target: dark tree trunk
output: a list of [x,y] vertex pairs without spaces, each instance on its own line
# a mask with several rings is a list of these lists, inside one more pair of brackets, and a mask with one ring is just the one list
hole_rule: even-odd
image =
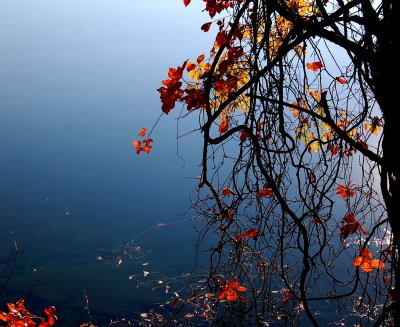
[[398,254],[400,249],[400,161],[399,157],[400,139],[399,129],[400,119],[400,112],[398,94],[398,76],[396,76],[394,67],[399,65],[397,48],[398,42],[398,35],[394,36],[396,20],[400,17],[399,1],[384,1],[384,16],[378,39],[378,51],[374,68],[374,83],[376,87],[376,100],[378,101],[384,117],[384,136],[382,145],[383,155],[383,166],[381,172],[381,188],[387,210],[387,214],[390,222],[394,239],[394,245],[396,250],[393,268],[395,277],[395,284],[393,310],[395,326],[400,326],[400,263]]

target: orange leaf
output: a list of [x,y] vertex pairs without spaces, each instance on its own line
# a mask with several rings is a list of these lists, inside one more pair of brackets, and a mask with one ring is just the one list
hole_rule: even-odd
[[145,136],[147,132],[146,128],[142,127],[139,133],[137,134],[140,136]]
[[342,197],[345,198],[349,197],[353,197],[355,195],[355,191],[350,188],[347,186],[340,185],[337,187],[337,191],[336,194],[338,194]]
[[135,148],[137,153],[137,154],[141,152],[141,141],[136,140],[138,141],[133,141],[132,144]]
[[225,299],[228,301],[236,301],[239,297],[237,293],[238,292],[246,292],[247,288],[241,285],[235,280],[226,283],[223,287],[220,295],[219,295],[217,299],[220,300]]
[[227,132],[229,128],[230,119],[229,118],[225,118],[221,123],[219,127],[219,132],[222,134]]
[[317,71],[323,67],[323,64],[322,63],[318,61],[319,62],[307,63],[306,66],[307,68],[315,72],[316,71]]
[[382,270],[384,269],[384,262],[380,260],[376,259],[373,259],[372,262],[373,267],[377,269]]
[[372,271],[373,269],[377,269],[381,270],[384,269],[384,262],[380,260],[376,259],[372,259],[372,255],[370,251],[367,249],[364,248],[360,249],[360,254],[361,255],[354,259],[352,264],[357,267],[359,266],[364,272],[368,273]]
[[352,264],[357,267],[358,266],[360,266],[363,261],[363,257],[361,256],[356,257],[353,261]]
[[373,261],[368,260],[364,260],[361,265],[362,266],[360,266],[362,270],[368,273],[372,271],[374,268],[372,262]]
[[237,292],[235,290],[231,289],[227,289],[226,292],[225,296],[226,300],[231,301],[236,301],[238,297]]
[[361,256],[362,256],[367,259],[372,259],[372,255],[371,253],[368,249],[363,248],[359,250],[361,251],[360,252]]
[[337,77],[336,80],[337,81],[341,84],[345,84],[348,82],[342,77]]

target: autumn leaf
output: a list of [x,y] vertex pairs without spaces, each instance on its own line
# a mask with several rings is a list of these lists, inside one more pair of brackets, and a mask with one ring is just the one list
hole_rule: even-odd
[[146,128],[142,127],[139,133],[138,134],[138,135],[143,137],[144,136],[145,136],[147,132]]
[[348,213],[344,216],[343,220],[345,223],[340,229],[340,235],[343,239],[344,238],[348,237],[348,235],[356,233],[357,231],[361,231],[365,236],[368,236],[368,233],[359,221],[357,220],[356,219],[354,215],[350,213]]
[[226,133],[228,131],[230,122],[230,120],[228,117],[224,119],[223,120],[220,125],[219,128],[220,135],[221,134]]
[[348,82],[342,77],[337,77],[336,80],[337,81],[341,84],[345,84]]
[[205,59],[205,55],[203,54],[201,55],[199,55],[196,61],[197,61],[198,65],[199,64]]
[[186,7],[190,4],[191,0],[183,0],[185,7]]
[[251,228],[243,234],[238,235],[236,238],[237,240],[247,238],[253,238],[255,241],[259,235],[259,233],[255,228]]
[[226,213],[226,218],[228,221],[232,221],[234,218],[233,212],[232,211],[228,211],[227,215]]
[[222,194],[226,196],[229,196],[233,194],[232,190],[229,188],[225,188],[222,190]]
[[226,45],[229,41],[228,36],[226,31],[221,31],[217,34],[216,38],[216,42],[219,48],[220,48]]
[[206,23],[201,26],[201,30],[205,31],[203,32],[208,32],[211,26],[212,22],[207,22],[209,23]]
[[[0,321],[6,322],[8,327],[50,327],[56,324],[57,319],[55,307],[53,306],[48,307],[43,310],[46,315],[46,318],[39,317],[30,313],[25,307],[25,302],[22,298],[15,303],[10,303],[10,302],[6,304],[9,311],[8,313],[0,311]],[[37,324],[34,319],[41,319]]]
[[378,132],[382,129],[381,124],[381,122],[379,118],[378,117],[374,117],[371,124],[366,123],[365,125],[365,129],[375,135],[378,135]]
[[283,299],[282,298],[282,303],[287,303],[289,301],[290,297],[294,296],[293,295],[291,291],[290,290],[286,290],[284,293],[285,295]]
[[226,282],[224,286],[222,288],[221,293],[218,297],[217,299],[219,300],[223,300],[224,299],[228,301],[236,301],[239,297],[238,293],[236,292],[246,292],[247,288],[239,284],[236,280],[231,280],[233,281]]
[[263,189],[259,190],[257,194],[260,197],[264,197],[273,196],[274,194],[272,188],[267,184],[265,184]]
[[133,141],[132,144],[135,149],[136,149],[136,153],[139,154],[141,151],[141,141],[137,140],[135,141]]
[[383,270],[384,268],[384,262],[380,260],[376,259],[372,259],[372,255],[370,251],[368,249],[362,248],[364,249],[360,249],[360,256],[356,257],[353,261],[352,264],[356,267],[360,267],[364,272],[368,273],[372,271],[374,269]]
[[355,191],[348,186],[340,185],[337,187],[337,191],[336,194],[339,194],[342,198],[353,197],[355,195]]
[[307,63],[306,66],[307,68],[315,72],[322,68],[323,66],[323,64],[322,63],[318,61],[319,62]]
[[144,141],[143,139],[143,144],[142,146],[142,141],[138,140],[132,142],[132,144],[135,149],[137,154],[141,153],[139,152],[144,152],[149,153],[152,147],[151,144],[153,141],[153,139],[145,139]]
[[249,138],[249,134],[246,130],[242,130],[241,134],[240,135],[240,139],[243,143],[244,142]]

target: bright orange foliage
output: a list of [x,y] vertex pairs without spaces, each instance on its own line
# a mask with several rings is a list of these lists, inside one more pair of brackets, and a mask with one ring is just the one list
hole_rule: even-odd
[[153,141],[153,139],[145,139],[144,141],[143,139],[143,144],[142,146],[142,141],[138,140],[132,142],[133,147],[136,149],[136,153],[139,154],[140,152],[144,152],[149,153],[152,147],[151,144]]
[[381,124],[381,122],[379,118],[378,117],[374,117],[371,124],[366,123],[365,125],[365,129],[375,135],[378,135],[378,132],[382,129]]
[[336,194],[338,194],[342,197],[345,198],[349,197],[353,197],[355,195],[355,191],[349,187],[349,183],[348,186],[340,185],[337,187],[337,191]]
[[307,63],[306,66],[307,68],[313,71],[317,71],[323,67],[324,66],[321,62],[317,61],[319,62]]
[[229,128],[230,120],[228,117],[224,119],[223,119],[219,127],[219,132],[222,134],[227,132]]
[[360,267],[364,272],[368,273],[372,271],[373,269],[377,269],[381,270],[384,269],[384,263],[380,260],[376,259],[372,259],[372,255],[370,251],[368,249],[362,248],[364,249],[360,249],[360,256],[356,257],[353,262],[352,264],[356,267]]
[[345,84],[348,82],[342,77],[337,77],[336,80],[337,81],[341,84]]
[[236,301],[239,297],[239,296],[237,292],[246,292],[247,288],[243,286],[239,285],[239,283],[235,280],[231,280],[233,281],[227,281],[223,287],[222,288],[221,293],[218,297],[218,300],[222,300],[225,299],[228,301]]
[[143,137],[144,136],[145,136],[147,132],[146,128],[142,127],[139,133],[138,134],[138,135]]
[[[9,311],[8,313],[0,311],[0,321],[8,323],[4,326],[11,327],[49,327],[55,325],[56,321],[57,321],[56,310],[54,306],[47,307],[43,310],[47,318],[42,318],[32,314],[25,308],[25,302],[22,298],[15,303],[6,303]],[[36,320],[41,320],[38,322],[34,321]]]

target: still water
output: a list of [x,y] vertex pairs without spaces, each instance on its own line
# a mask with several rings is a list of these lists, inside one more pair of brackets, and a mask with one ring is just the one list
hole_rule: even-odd
[[151,286],[160,281],[171,281],[170,291],[174,291],[173,277],[190,271],[193,267],[196,235],[193,229],[192,212],[188,212],[190,191],[197,185],[194,178],[198,173],[200,141],[191,135],[176,142],[177,125],[173,117],[163,117],[152,135],[154,146],[152,153],[137,156],[131,145],[142,125],[150,129],[161,113],[159,97],[156,91],[170,66],[177,66],[189,58],[195,58],[209,48],[211,36],[205,35],[199,28],[208,18],[201,12],[201,1],[185,8],[181,0],[140,1],[136,0],[22,1],[1,0],[0,5],[0,242],[0,287],[4,283],[13,267],[16,242],[18,247],[15,269],[1,299],[2,311],[5,302],[28,298],[28,308],[39,315],[43,307],[53,305],[57,308],[58,326],[77,326],[92,317],[95,324],[105,324],[112,319],[136,316],[166,297],[165,283],[154,290]]

